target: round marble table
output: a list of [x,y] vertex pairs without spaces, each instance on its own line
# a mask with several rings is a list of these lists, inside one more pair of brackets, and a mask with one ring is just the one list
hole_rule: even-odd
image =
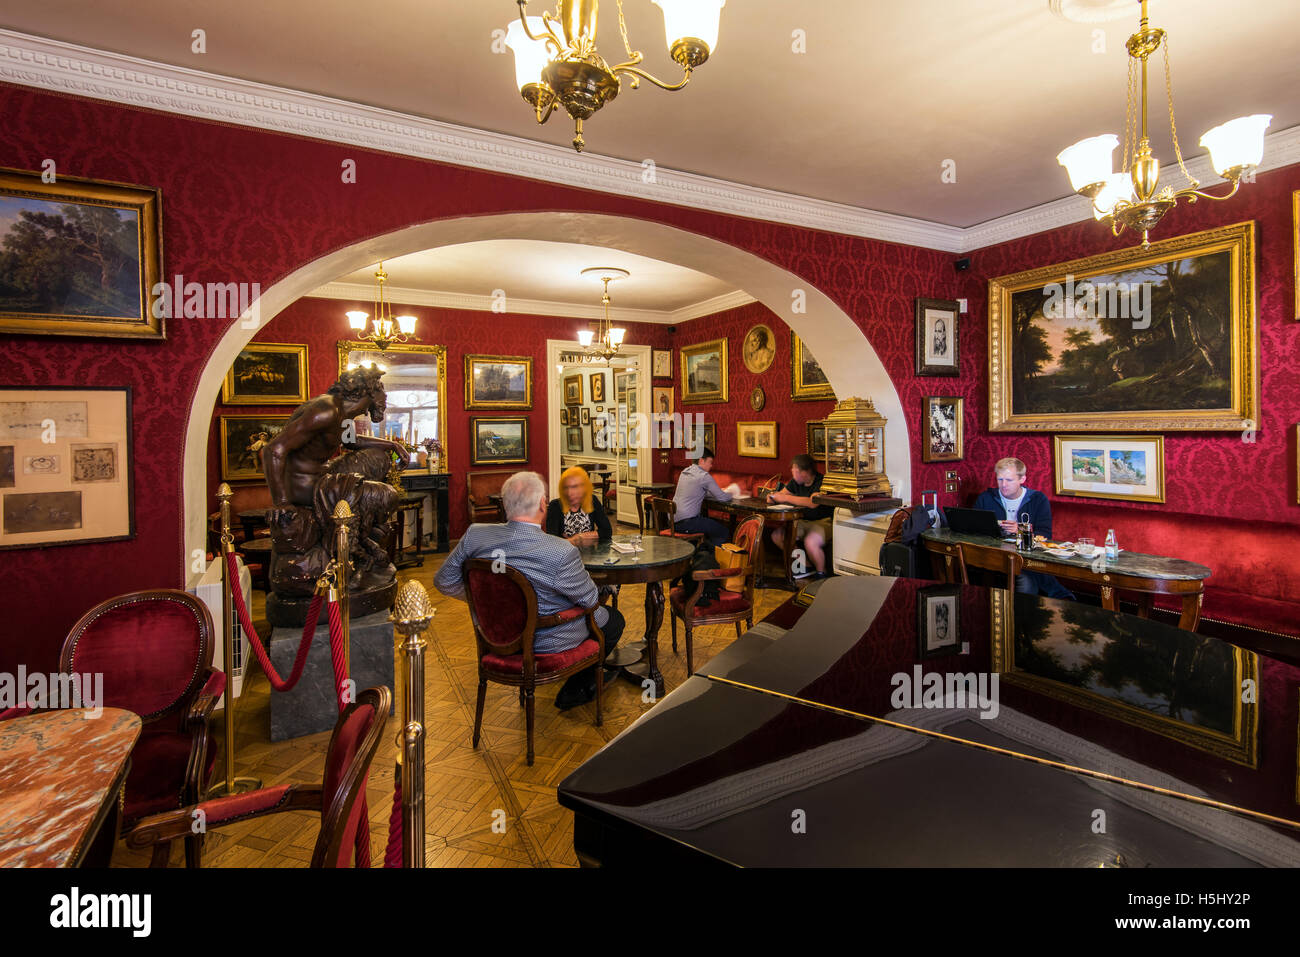
[[[618,648],[607,660],[607,664],[623,667],[626,672],[653,681],[657,699],[665,694],[664,680],[657,664],[657,636],[662,623],[665,599],[661,582],[681,576],[690,566],[695,546],[691,543],[671,536],[647,536],[641,538],[642,550],[631,554],[620,553],[612,548],[609,542],[579,548],[583,563],[597,585],[646,583],[645,609],[646,631],[644,637],[648,655],[644,661],[638,661],[637,649],[632,646]],[[639,536],[616,536],[614,540],[627,541]]]

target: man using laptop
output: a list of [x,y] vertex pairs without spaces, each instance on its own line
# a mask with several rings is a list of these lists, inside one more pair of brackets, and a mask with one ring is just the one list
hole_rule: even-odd
[[[996,513],[1004,536],[1015,536],[1020,517],[1025,516],[1032,524],[1034,534],[1052,539],[1052,519],[1050,503],[1041,491],[1025,488],[1026,466],[1019,458],[1007,457],[999,460],[995,465],[996,490],[988,488],[977,499],[973,507]],[[1063,587],[1054,576],[1033,572],[1026,572],[1016,577],[1016,591],[1029,594],[1043,594],[1051,598],[1074,599],[1073,594]]]

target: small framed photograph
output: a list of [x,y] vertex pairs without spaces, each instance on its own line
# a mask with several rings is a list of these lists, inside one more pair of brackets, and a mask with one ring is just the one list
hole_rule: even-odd
[[737,447],[739,455],[749,457],[778,458],[777,429],[777,422],[737,422]]
[[565,430],[566,442],[566,451],[570,453],[580,453],[584,450],[584,446],[582,430],[580,426],[570,426]]
[[221,402],[228,405],[297,405],[307,401],[309,388],[308,375],[307,346],[303,344],[249,343],[241,352],[228,372],[223,383]]
[[607,414],[599,413],[592,418],[590,427],[591,431],[592,446],[595,451],[608,451],[611,428]]
[[564,404],[569,405],[581,405],[583,401],[583,374],[579,373],[563,377],[563,386]]
[[591,420],[591,410],[584,406],[581,410],[581,420],[579,424],[583,426],[589,425]]
[[532,357],[481,355],[465,355],[465,409],[532,408],[531,393]]
[[528,459],[528,418],[524,416],[495,417],[475,417],[470,420],[472,457],[472,465],[509,464],[527,463]]
[[701,404],[724,403],[728,401],[728,352],[726,339],[718,339],[681,348],[681,385],[684,404]]
[[829,399],[835,399],[835,394],[826,375],[811,352],[807,350],[800,338],[792,331],[792,355],[791,359],[792,379],[792,400],[797,401],[809,401]]
[[940,300],[917,297],[915,301],[915,353],[916,357],[915,374],[929,376],[959,376],[958,343],[958,303],[954,300]]
[[124,540],[135,537],[132,477],[133,472],[131,391],[129,387],[49,387],[33,389],[0,387],[0,550]]
[[806,446],[807,455],[824,460],[826,453],[826,427],[824,419],[806,422],[807,439]]
[[964,401],[962,397],[932,396],[923,398],[923,462],[959,461],[964,458]]
[[569,412],[567,407],[561,407],[560,412],[560,424],[566,427],[569,423]]
[[961,586],[942,585],[920,588],[917,594],[917,617],[918,653],[922,659],[952,654],[961,647],[960,624]]
[[289,419],[289,415],[275,415],[238,414],[220,416],[220,449],[222,468],[222,479],[226,481],[266,481],[262,464],[262,449],[284,426]]
[[652,389],[653,399],[653,412],[656,417],[663,415],[670,415],[674,410],[674,389],[670,387],[656,387]]
[[652,350],[652,376],[655,378],[672,378],[672,350]]
[[742,360],[747,370],[756,375],[767,371],[774,361],[776,344],[772,331],[766,324],[757,324],[748,331],[742,344]]
[[1073,496],[1163,503],[1165,499],[1165,485],[1163,443],[1163,435],[1127,435],[1109,436],[1087,435],[1055,435],[1054,440],[1055,494]]
[[594,403],[602,403],[605,401],[606,387],[606,373],[602,371],[593,373],[590,375],[590,385],[591,401]]

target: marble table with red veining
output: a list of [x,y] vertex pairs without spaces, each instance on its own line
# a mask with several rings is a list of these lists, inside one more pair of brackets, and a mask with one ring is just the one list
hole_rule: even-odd
[[116,828],[117,798],[125,779],[131,753],[141,727],[141,719],[132,712],[106,707],[98,717],[88,718],[86,709],[57,710],[0,722],[0,866],[56,867],[77,866],[83,862],[91,845],[107,821]]

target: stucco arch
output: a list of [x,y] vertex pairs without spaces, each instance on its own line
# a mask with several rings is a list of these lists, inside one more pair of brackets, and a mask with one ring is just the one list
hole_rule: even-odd
[[[910,501],[911,465],[906,416],[891,379],[862,331],[838,305],[802,278],[750,252],[715,239],[656,222],[622,216],[568,212],[531,212],[457,218],[423,223],[358,242],[305,264],[263,292],[259,304],[259,324],[244,321],[232,323],[205,365],[195,396],[214,396],[235,358],[263,325],[295,301],[339,277],[383,259],[391,259],[425,249],[491,239],[547,240],[608,247],[675,264],[717,277],[745,291],[787,321],[817,357],[838,396],[869,396],[889,422],[886,433],[886,466],[902,500]],[[196,400],[189,413],[183,463],[183,492],[186,556],[206,547],[207,482],[206,460],[212,408]],[[806,313],[791,314],[792,291],[801,288],[806,293]]]

